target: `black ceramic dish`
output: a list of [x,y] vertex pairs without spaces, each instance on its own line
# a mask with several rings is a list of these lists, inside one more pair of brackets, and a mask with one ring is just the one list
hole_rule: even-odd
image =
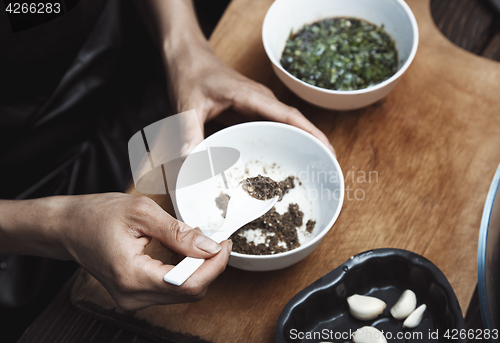
[[[458,336],[452,339],[454,333],[465,329],[463,316],[457,299],[449,283],[444,275],[433,263],[421,256],[409,251],[388,248],[368,251],[355,256],[294,296],[284,308],[278,320],[275,337],[277,343],[294,342],[352,342],[344,333],[354,332],[364,326],[374,326],[383,331],[389,343],[458,342],[466,342]],[[402,328],[403,321],[392,318],[389,311],[406,288],[415,292],[417,299],[417,305],[426,304],[427,309],[419,326],[411,330]],[[383,314],[374,320],[366,321],[358,320],[350,316],[346,298],[354,294],[374,296],[386,302],[387,306]],[[315,338],[307,339],[307,333],[318,333]],[[407,338],[397,336],[401,331]],[[450,336],[445,338],[447,330]]]
[[478,249],[478,287],[480,308],[484,326],[491,332],[489,339],[492,343],[498,342],[498,331],[500,328],[500,298],[498,290],[500,289],[500,195],[500,166],[499,166],[492,182],[490,188],[484,207],[480,231]]

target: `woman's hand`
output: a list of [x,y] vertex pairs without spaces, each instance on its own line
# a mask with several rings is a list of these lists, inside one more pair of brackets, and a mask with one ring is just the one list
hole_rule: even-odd
[[[136,310],[152,305],[197,301],[203,297],[209,284],[226,268],[232,244],[227,241],[218,244],[198,231],[174,219],[149,198],[116,193],[90,195],[54,197],[22,201],[0,201],[0,253],[13,253],[28,254],[63,259],[74,259],[94,276],[107,290],[119,307],[128,310]],[[199,269],[179,287],[164,282],[163,276],[174,267],[153,259],[144,253],[145,247],[154,238],[171,250],[181,255],[207,259]]]
[[263,118],[292,125],[302,129],[317,137],[322,142],[334,153],[333,148],[325,135],[296,109],[277,100],[272,91],[265,86],[247,78],[229,67],[215,55],[209,45],[200,44],[180,47],[175,53],[165,53],[165,59],[167,65],[170,97],[178,113],[193,109],[195,109],[201,124],[212,119],[225,110],[231,108],[245,115],[252,116],[258,115]]
[[195,109],[202,125],[208,120],[212,119],[226,109],[231,108],[243,114],[251,116],[259,115],[263,118],[296,126],[312,134],[322,141],[333,153],[334,151],[326,136],[296,109],[281,103],[267,87],[249,79],[229,67],[215,55],[211,47],[203,35],[198,25],[193,5],[191,0],[136,0],[135,2],[144,19],[145,23],[161,49],[164,59],[167,74],[169,94],[177,113]]

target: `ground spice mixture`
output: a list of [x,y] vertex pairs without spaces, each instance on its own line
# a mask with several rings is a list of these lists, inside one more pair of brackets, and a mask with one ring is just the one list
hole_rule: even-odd
[[311,220],[308,220],[307,224],[306,222],[306,230],[308,233],[312,233],[316,223],[316,221]]
[[283,197],[290,189],[294,188],[294,177],[290,176],[281,182],[277,182],[268,177],[263,176],[259,174],[257,177],[248,178],[243,181],[242,184],[243,189],[247,191],[251,196],[259,200],[265,200],[270,199],[276,196],[279,196],[279,201],[281,201]]
[[[291,250],[300,246],[297,230],[303,223],[303,213],[297,204],[290,203],[288,207],[288,211],[283,214],[278,213],[274,207],[267,213],[244,226],[231,236],[233,243],[233,251],[245,254],[260,255],[273,254]],[[280,182],[276,182],[270,178],[259,175],[253,178],[248,178],[243,182],[243,186],[249,193],[253,197],[264,200],[269,198],[273,195],[280,195],[280,201],[286,193],[295,187],[294,181],[295,177],[289,177]],[[240,234],[248,230],[255,230],[260,229],[266,234],[265,243],[256,244]],[[222,210],[222,216],[225,218],[227,206],[230,197],[226,194],[222,193],[215,200],[217,207]],[[316,223],[315,221],[309,220],[306,224],[306,230],[310,233],[312,232]]]

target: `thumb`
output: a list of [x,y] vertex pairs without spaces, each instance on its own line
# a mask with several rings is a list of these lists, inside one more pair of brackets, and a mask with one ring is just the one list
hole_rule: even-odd
[[147,228],[146,234],[158,240],[166,247],[176,252],[185,256],[207,259],[218,253],[221,249],[221,245],[203,234],[201,231],[196,230],[188,225],[171,217],[168,213],[165,213],[159,217],[157,223]]

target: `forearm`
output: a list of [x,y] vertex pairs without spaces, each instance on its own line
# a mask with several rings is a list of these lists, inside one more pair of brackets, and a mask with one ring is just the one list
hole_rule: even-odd
[[184,54],[186,50],[193,48],[201,48],[211,50],[210,46],[204,36],[198,24],[193,4],[191,0],[136,0],[135,2],[149,30],[164,53],[171,57],[181,54]]
[[49,197],[38,199],[17,201],[13,200],[0,200],[0,254],[13,254],[30,255],[54,258],[57,259],[71,259],[62,245],[61,235],[58,229],[61,216],[63,212],[64,197]]

